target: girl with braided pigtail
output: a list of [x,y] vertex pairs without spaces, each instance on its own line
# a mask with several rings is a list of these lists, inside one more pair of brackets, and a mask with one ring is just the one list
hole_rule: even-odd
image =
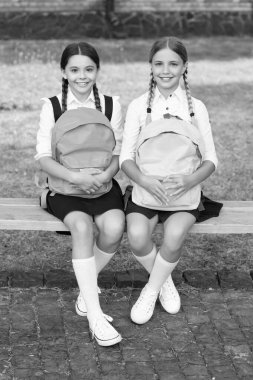
[[[42,170],[50,176],[54,176],[79,188],[84,197],[66,195],[49,192],[47,196],[47,211],[63,221],[71,233],[72,241],[72,263],[80,291],[75,306],[77,314],[81,316],[87,316],[90,330],[99,345],[110,346],[120,342],[121,336],[110,323],[113,319],[103,313],[99,302],[97,282],[97,275],[111,259],[118,248],[124,230],[125,222],[123,198],[121,190],[118,184],[113,178],[119,168],[119,156],[123,131],[121,107],[117,97],[106,97],[97,90],[96,81],[100,65],[98,54],[92,45],[82,42],[68,45],[63,51],[60,64],[62,73],[62,93],[53,98],[47,99],[45,97],[40,117],[40,125],[37,137],[37,153],[35,157],[39,162]],[[89,172],[72,170],[55,160],[52,154],[51,139],[57,112],[60,108],[59,122],[61,118],[61,114],[69,111],[73,116],[73,110],[85,106],[89,115],[88,108],[96,109],[105,114],[114,132],[115,146],[111,153],[112,158],[105,170],[89,168]],[[108,183],[112,183],[112,187],[105,193],[93,199],[92,194]],[[97,226],[98,234],[95,241],[93,231],[93,222]],[[110,107],[106,107],[109,99]]]
[[[139,325],[145,323],[152,317],[157,297],[165,310],[170,314],[176,314],[180,308],[180,296],[173,282],[171,275],[180,258],[184,241],[188,232],[196,221],[200,221],[219,214],[221,204],[208,200],[211,207],[203,211],[203,199],[201,195],[200,184],[213,173],[217,164],[217,159],[208,115],[205,105],[199,100],[191,96],[187,75],[188,59],[186,48],[181,41],[174,37],[168,37],[155,42],[150,51],[149,61],[151,68],[151,76],[148,92],[131,102],[127,111],[120,160],[121,168],[133,182],[132,194],[129,198],[126,209],[128,238],[134,256],[138,261],[150,274],[149,280],[131,311],[131,320]],[[152,234],[158,221],[164,224],[164,237],[162,245],[158,251],[152,239]],[[185,162],[183,155],[185,151],[180,143],[189,150]],[[191,157],[191,171],[184,170]],[[189,200],[189,192],[194,195],[194,202]],[[184,82],[184,89],[180,84],[182,78]],[[195,144],[196,140],[200,145]]]

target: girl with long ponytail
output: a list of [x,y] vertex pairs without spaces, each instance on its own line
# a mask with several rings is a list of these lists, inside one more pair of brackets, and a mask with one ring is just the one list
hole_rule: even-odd
[[[147,92],[131,102],[127,110],[120,161],[121,168],[133,183],[132,197],[129,198],[126,209],[128,238],[134,257],[150,274],[148,282],[141,292],[139,298],[133,306],[131,312],[131,320],[138,324],[146,323],[153,315],[157,297],[163,307],[169,314],[176,314],[180,309],[180,296],[173,282],[172,273],[179,261],[186,236],[194,223],[200,221],[203,216],[204,206],[201,197],[201,191],[197,192],[196,204],[184,206],[171,207],[171,197],[178,199],[199,185],[213,173],[217,165],[217,160],[208,113],[204,104],[199,100],[192,97],[188,80],[188,56],[184,44],[177,37],[167,37],[155,42],[151,48],[149,56],[149,62],[151,71],[149,84]],[[190,133],[194,130],[203,141],[202,158],[201,164],[196,166],[196,170],[189,174],[176,173],[176,169],[169,177],[169,187],[167,177],[162,181],[158,177],[159,162],[171,153],[170,149],[163,151],[143,148],[150,137],[154,136],[155,129],[168,124],[169,119],[178,124],[182,125]],[[152,239],[152,234],[158,221],[164,224],[164,240],[159,250]],[[146,168],[152,168],[154,173],[150,174],[143,170],[140,164],[140,158],[141,148],[146,154]],[[221,205],[214,202],[206,214],[206,218],[218,215]],[[163,137],[170,141],[175,138],[175,133],[168,134],[166,129]],[[144,202],[144,198],[140,194],[147,196],[153,203]],[[192,143],[193,159],[197,150]],[[178,146],[172,146],[176,153]],[[161,165],[164,171],[167,167]]]

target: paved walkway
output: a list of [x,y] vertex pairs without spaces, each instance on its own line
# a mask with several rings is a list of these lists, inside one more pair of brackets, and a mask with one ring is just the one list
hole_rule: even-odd
[[74,304],[78,289],[42,288],[34,287],[25,289],[17,288],[0,288],[0,380],[29,379],[62,380],[96,379],[109,380],[187,380],[218,380],[253,379],[253,290],[215,289],[196,289],[184,283],[179,286],[182,302],[182,309],[176,316],[168,315],[157,302],[153,318],[146,324],[141,327],[130,322],[129,313],[131,306],[141,290],[129,288],[102,290],[101,301],[104,312],[114,317],[114,325],[121,333],[124,338],[120,344],[113,347],[105,348],[100,347],[89,337],[87,319],[75,314]]

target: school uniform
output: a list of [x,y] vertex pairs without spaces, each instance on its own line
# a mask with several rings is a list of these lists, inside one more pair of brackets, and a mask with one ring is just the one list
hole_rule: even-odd
[[[118,209],[123,210],[123,202],[122,193],[120,187],[115,179],[112,179],[113,185],[110,191],[97,198],[87,198],[57,194],[50,192],[47,195],[47,210],[52,214],[62,220],[63,220],[68,213],[74,211],[81,211],[90,215],[93,217],[112,209]],[[38,160],[43,157],[52,157],[51,140],[52,132],[55,122],[53,107],[51,101],[47,98],[43,98],[44,103],[40,115],[39,129],[37,135],[37,139],[35,160]],[[113,110],[111,120],[110,122],[114,133],[116,143],[113,151],[113,155],[119,155],[120,153],[122,141],[123,125],[121,107],[117,96],[113,96]],[[93,90],[84,102],[80,102],[68,88],[67,105],[67,110],[72,110],[81,107],[86,107],[95,109],[95,100]],[[105,100],[103,95],[99,93],[100,102],[103,114],[105,111]],[[58,93],[57,97],[61,105],[62,95]]]
[[[145,126],[147,114],[147,106],[148,92],[133,100],[130,104],[127,111],[123,136],[123,140],[120,158],[120,167],[125,160],[135,160],[138,137],[140,132]],[[162,95],[156,86],[152,103],[151,121],[162,119],[166,113],[179,117],[187,122],[191,122],[191,118],[189,114],[188,103],[185,90],[179,86],[167,99]],[[218,164],[212,133],[211,127],[207,110],[203,102],[196,98],[192,97],[193,106],[196,120],[202,142],[202,161],[211,161],[216,168]],[[194,215],[197,221],[201,221],[210,217],[218,215],[222,205],[207,199],[208,211],[205,207],[205,197],[202,195],[198,209],[192,210],[180,210],[189,212]],[[140,212],[150,219],[158,213],[159,221],[163,222],[173,213],[179,211],[168,211],[152,210],[135,204],[130,197],[127,204],[126,210],[126,214],[133,212]]]

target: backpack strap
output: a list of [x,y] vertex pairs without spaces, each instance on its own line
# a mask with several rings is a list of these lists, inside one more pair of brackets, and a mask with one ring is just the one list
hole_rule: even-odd
[[113,109],[113,101],[111,96],[104,95],[105,103],[105,116],[107,117],[110,122],[111,120]]
[[51,101],[53,109],[55,122],[56,122],[61,115],[62,115],[62,111],[61,106],[59,100],[57,96],[55,96],[48,99]]

